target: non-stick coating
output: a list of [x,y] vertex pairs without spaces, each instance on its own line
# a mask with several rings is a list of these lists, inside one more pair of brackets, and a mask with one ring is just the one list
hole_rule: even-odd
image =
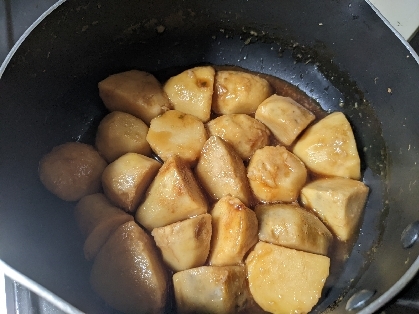
[[343,294],[340,302],[333,306],[336,312],[344,312],[346,301],[356,290],[367,289],[376,291],[375,299],[393,285],[406,271],[418,256],[419,245],[403,250],[400,241],[402,230],[410,223],[418,219],[419,173],[418,159],[419,127],[417,121],[419,110],[419,66],[406,48],[382,22],[365,2],[289,0],[237,1],[105,1],[72,0],[64,3],[44,20],[25,40],[11,61],[0,81],[0,258],[82,310],[91,313],[112,312],[91,290],[88,282],[90,266],[84,259],[82,251],[83,240],[75,224],[73,213],[74,204],[62,202],[47,192],[38,180],[37,169],[39,159],[54,146],[67,141],[92,141],[97,124],[106,113],[98,95],[97,82],[110,74],[134,68],[152,72],[161,79],[180,68],[198,64],[236,65],[251,70],[274,75],[294,84],[319,102],[324,109],[345,111],[354,128],[363,162],[365,180],[371,190],[359,237],[341,275],[333,287],[326,287],[322,303],[317,307],[316,312],[324,310]]

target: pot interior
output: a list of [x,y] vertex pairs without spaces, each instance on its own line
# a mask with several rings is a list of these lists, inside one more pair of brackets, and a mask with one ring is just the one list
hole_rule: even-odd
[[[104,3],[77,0],[65,2],[49,15],[22,43],[0,80],[0,148],[0,210],[0,258],[85,312],[94,313],[113,313],[92,291],[88,281],[91,264],[84,260],[82,239],[73,217],[74,204],[61,201],[46,191],[38,179],[37,168],[39,159],[55,146],[68,141],[93,142],[97,125],[107,112],[98,95],[97,83],[109,75],[134,68],[150,72],[162,81],[188,67],[203,64],[236,66],[277,77],[295,85],[303,92],[317,101],[324,111],[343,111],[353,127],[362,163],[363,180],[370,188],[370,193],[361,223],[359,237],[350,243],[350,254],[328,280],[321,301],[313,312],[322,312],[328,308],[342,311],[352,292],[365,288],[376,291],[375,298],[391,287],[413,262],[419,252],[416,246],[408,250],[402,248],[399,240],[403,228],[418,217],[413,207],[419,196],[416,182],[418,149],[414,143],[419,139],[418,128],[411,117],[418,113],[419,106],[413,108],[411,100],[419,91],[400,78],[387,79],[394,67],[401,68],[410,79],[419,78],[417,64],[405,58],[406,51],[364,2],[352,6],[331,1],[320,8],[315,1],[264,1],[256,11],[251,3],[236,1],[203,3],[192,1],[173,3],[169,1],[108,1]],[[384,68],[382,47],[390,44],[397,63]],[[360,42],[366,50],[359,52]]]

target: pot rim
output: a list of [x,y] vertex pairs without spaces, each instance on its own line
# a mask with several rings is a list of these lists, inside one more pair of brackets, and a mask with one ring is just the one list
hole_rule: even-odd
[[[41,297],[60,307],[64,306],[68,313],[81,313],[80,311],[39,284],[13,269],[13,268],[0,260],[0,276],[6,275],[24,285]],[[393,298],[412,280],[419,270],[419,255],[406,272],[385,292],[357,313],[362,314],[372,313],[378,310]],[[34,29],[51,13],[67,0],[58,0],[37,19],[33,22],[16,42],[13,46],[0,66],[0,80],[7,67],[17,50]],[[419,56],[413,48],[369,0],[365,0],[366,2],[397,37],[407,49],[419,65]]]
[[[69,303],[59,297],[41,285],[27,277],[21,273],[12,268],[11,266],[0,260],[0,291],[2,299],[0,299],[0,309],[2,313],[8,312],[7,305],[8,296],[5,282],[6,276],[12,280],[13,280],[14,284],[18,283],[28,289],[32,292],[36,294],[37,297],[46,301],[53,305],[57,309],[70,314],[80,314],[84,313]],[[18,295],[16,295],[16,291],[12,291],[10,297],[13,298],[13,303],[17,302]]]
[[20,37],[13,46],[2,63],[0,67],[0,78],[1,80],[3,74],[7,67],[9,63],[20,46],[23,42],[35,28],[38,24],[39,24],[52,12],[63,3],[67,1],[68,0],[58,0],[57,2],[48,9],[37,19],[32,23]]
[[387,26],[398,38],[404,45],[408,50],[419,65],[419,56],[418,54],[412,47],[409,43],[396,29],[384,16],[374,5],[370,0],[365,0],[367,4],[371,7],[380,18]]
[[417,257],[410,267],[400,279],[389,289],[370,304],[360,311],[359,310],[358,314],[366,314],[373,313],[378,310],[382,307],[392,299],[410,282],[417,273],[419,269],[419,257]]

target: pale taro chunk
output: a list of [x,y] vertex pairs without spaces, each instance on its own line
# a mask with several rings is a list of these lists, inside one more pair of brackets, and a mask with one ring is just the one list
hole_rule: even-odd
[[194,116],[175,110],[171,110],[156,118],[151,121],[150,128],[146,138],[154,152],[165,162],[170,156],[179,155],[183,160],[187,161],[190,165],[194,165],[207,138],[207,134],[203,122]]
[[207,123],[207,128],[210,136],[218,136],[232,146],[240,157],[245,160],[251,157],[257,149],[259,149],[269,144],[269,139],[270,133],[268,129],[264,124],[245,114],[230,114],[228,115],[223,115],[216,118]]
[[210,265],[224,266],[229,265],[237,265],[242,263],[244,256],[248,251],[258,240],[258,223],[255,212],[247,207],[237,198],[229,196],[225,196],[218,201],[214,206],[211,212],[212,219],[213,233],[211,243],[211,252],[208,260]]
[[307,129],[296,143],[292,152],[299,157],[312,172],[325,176],[336,176],[354,179],[360,179],[360,161],[353,132],[351,126],[343,113],[339,112],[334,112]]
[[256,206],[255,211],[259,224],[259,240],[307,252],[324,255],[327,255],[329,247],[333,239],[331,232],[327,228],[315,215],[296,205],[288,204],[268,204]]
[[211,214],[204,214],[165,226],[153,229],[151,234],[162,253],[163,259],[170,268],[175,271],[179,271],[204,265],[209,253],[212,232],[211,219]]
[[112,162],[121,156],[129,152],[145,155],[151,155],[151,150],[150,146],[146,140],[146,136],[148,131],[148,126],[140,119],[127,113],[118,111],[114,111],[103,118],[99,125],[97,130],[95,143],[96,147],[100,153],[108,162]]
[[148,125],[152,119],[166,111],[170,108],[169,101],[161,85],[153,75],[146,72],[135,70],[119,73],[110,76],[98,83],[99,94],[106,107],[110,111],[120,111],[129,113],[141,119]]
[[139,207],[135,216],[137,221],[150,231],[155,228],[160,227],[198,215],[207,213],[208,207],[206,200],[197,183],[190,168],[179,157],[175,156],[169,158],[160,169],[146,193],[144,202]]
[[277,95],[272,95],[260,104],[255,114],[255,118],[265,124],[280,142],[287,146],[291,145],[299,134],[315,119],[315,115],[295,101],[290,98]]
[[208,194],[214,199],[218,200],[224,196],[229,195],[239,198],[245,205],[249,205],[251,198],[251,193],[248,181],[246,175],[246,170],[242,160],[237,154],[232,147],[220,138],[216,136],[211,136],[206,142],[203,148],[195,170],[198,179]]
[[247,285],[245,266],[224,266],[220,267],[214,266],[203,266],[196,268],[182,271],[173,275],[174,290],[177,309],[179,313],[208,313],[221,314],[236,313],[245,309],[251,298]]
[[319,299],[326,280],[329,274],[330,259],[326,256],[309,253],[283,247],[268,243],[259,242],[246,259],[246,265],[248,276],[250,290],[254,299],[265,311],[273,313],[307,313],[312,309]]
[[215,70],[210,66],[202,66],[189,69],[169,79],[164,85],[164,89],[174,109],[194,116],[205,122],[210,119],[213,90]]
[[253,192],[258,199],[263,202],[275,202],[279,201],[288,202],[292,202],[297,199],[301,188],[305,184],[307,176],[307,171],[302,161],[283,146],[267,146],[257,150],[250,160],[247,170],[247,176]]
[[251,114],[255,112],[260,103],[273,94],[273,90],[269,83],[264,79],[256,75],[244,72],[226,70],[228,71],[217,71],[215,78],[214,95],[213,97],[212,110],[219,114],[229,114],[238,113]]
[[364,208],[368,194],[369,188],[363,183],[359,181],[345,178],[334,177],[316,180],[306,185],[301,192],[301,200],[304,206],[316,212],[319,217],[337,236],[340,240],[345,241],[352,237],[359,222],[360,217]]
[[105,195],[116,205],[122,208],[128,212],[134,212],[137,208],[144,193],[160,168],[161,164],[155,160],[139,154],[133,153],[127,153],[108,165],[105,169],[102,176],[102,183]]

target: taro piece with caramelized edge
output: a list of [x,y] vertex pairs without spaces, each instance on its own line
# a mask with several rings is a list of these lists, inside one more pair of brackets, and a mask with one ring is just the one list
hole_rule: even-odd
[[174,109],[194,116],[200,119],[201,121],[206,122],[210,119],[213,90],[215,71],[211,66],[203,66],[190,69],[170,78],[164,85],[164,90],[168,96],[170,102]]
[[208,122],[206,126],[210,136],[218,136],[231,145],[240,157],[244,160],[246,160],[252,156],[256,150],[264,147],[269,144],[269,139],[270,133],[267,127],[262,123],[246,114],[231,114],[220,116]]
[[299,158],[289,151],[283,146],[265,146],[264,148],[257,150],[250,160],[247,170],[247,175],[252,191],[258,200],[264,202],[292,202],[297,200],[300,190],[306,182],[307,176],[307,171],[304,164]]
[[218,71],[215,76],[214,91],[212,110],[218,114],[232,114],[236,113],[251,114],[255,113],[256,110],[260,103],[273,94],[273,90],[269,83],[264,79],[254,74],[238,71],[224,70],[226,71]]
[[172,156],[166,161],[160,169],[147,191],[145,196],[145,200],[139,206],[135,217],[137,221],[150,231],[155,228],[164,226],[198,215],[207,213],[208,206],[207,202],[192,172],[185,162],[179,156]]
[[150,126],[149,131],[146,138],[154,152],[165,162],[170,157],[176,155],[180,157],[192,166],[195,165],[204,144],[208,137],[203,122],[194,116],[189,114],[184,113],[177,110],[171,110],[152,120]]
[[216,203],[210,213],[212,217],[213,235],[212,235],[210,255],[208,261],[210,265],[223,266],[241,264],[245,255],[252,246],[258,242],[258,223],[255,212],[247,207],[237,198],[229,196],[225,196]]

